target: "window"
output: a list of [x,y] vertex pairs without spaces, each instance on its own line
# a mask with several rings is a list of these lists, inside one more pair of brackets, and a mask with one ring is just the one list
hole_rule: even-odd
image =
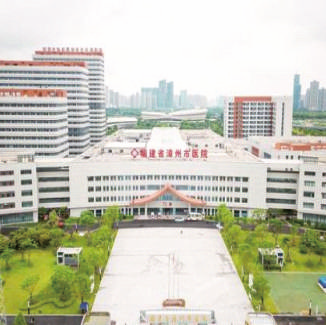
[[296,194],[296,189],[279,188],[267,188],[267,192],[270,193],[283,193],[292,194]]
[[248,199],[246,198],[242,198],[242,203],[247,203],[248,201]]
[[233,177],[229,177],[231,176],[227,177],[227,181],[233,181]]
[[312,192],[304,191],[304,192],[303,196],[306,197],[314,198],[315,197],[314,192]]
[[89,203],[94,202],[94,198],[92,197],[88,197],[88,202],[91,202]]
[[94,192],[94,187],[90,186],[88,188],[88,192]]
[[32,190],[23,190],[21,193],[22,196],[32,196]]
[[235,177],[235,181],[238,182],[242,181],[241,180],[241,177]]
[[14,181],[1,181],[0,184],[0,186],[13,186],[14,185]]
[[285,183],[291,183],[295,184],[297,183],[296,179],[284,178],[267,178],[267,182]]
[[235,197],[237,198],[234,198],[234,202],[239,203],[240,202],[240,198],[239,197]]
[[94,181],[94,177],[92,176],[88,176],[88,181]]
[[315,181],[304,181],[304,185],[308,187],[314,187],[315,185]]
[[247,177],[243,177],[242,180],[244,182],[248,182],[249,178]]
[[303,208],[313,209],[314,207],[314,203],[308,202],[303,202]]
[[266,201],[266,203],[284,204],[296,204],[296,200],[290,199],[281,199],[267,198]]
[[14,171],[12,170],[9,170],[5,171],[0,171],[0,176],[4,176],[13,175],[14,173]]
[[0,210],[2,209],[6,209],[15,208],[15,203],[1,203],[0,206]]
[[240,192],[240,187],[235,187],[234,191],[235,189],[235,192]]
[[242,192],[247,193],[248,192],[248,188],[247,187],[243,187],[242,190]]
[[100,197],[96,197],[96,202],[101,202],[102,200],[102,198]]
[[31,185],[32,184],[32,180],[28,179],[24,180],[21,180],[21,185]]
[[316,173],[312,171],[305,171],[304,174],[306,176],[315,176]]
[[22,207],[32,207],[33,206],[33,202],[31,201],[23,201],[22,203]]
[[101,190],[101,186],[96,186],[95,190],[96,192],[100,192]]
[[96,176],[95,179],[97,181],[101,181],[101,176]]
[[20,171],[21,175],[32,174],[32,171],[30,170],[22,170]]

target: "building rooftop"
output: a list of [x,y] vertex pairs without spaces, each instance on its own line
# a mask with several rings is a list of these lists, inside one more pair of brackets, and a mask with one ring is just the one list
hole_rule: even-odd
[[0,60],[0,66],[61,66],[68,67],[73,66],[86,67],[86,63],[84,62],[63,62],[43,61],[28,61],[8,60]]
[[100,48],[70,48],[68,47],[64,48],[44,47],[43,46],[42,50],[37,50],[36,49],[35,54],[44,55],[83,55],[95,56],[93,55],[99,56],[103,56],[104,54],[102,49]]
[[170,149],[176,150],[177,149],[185,150],[187,147],[187,145],[183,138],[182,138],[178,128],[174,128],[164,127],[162,128],[156,127],[152,129],[152,131],[150,139],[147,144],[147,149],[153,149],[157,150],[161,149],[165,150]]
[[81,253],[82,249],[82,247],[60,247],[57,249],[57,253],[63,253],[69,255],[77,255]]

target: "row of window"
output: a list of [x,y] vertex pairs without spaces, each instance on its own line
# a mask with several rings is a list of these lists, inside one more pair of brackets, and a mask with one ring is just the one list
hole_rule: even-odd
[[268,177],[267,180],[267,182],[284,183],[289,183],[296,184],[297,182],[297,180],[296,179],[288,178],[276,178]]
[[[88,192],[115,191],[132,191],[130,190],[136,191],[141,190],[139,191],[149,190],[153,191],[162,189],[162,185],[151,184],[146,186],[144,185],[129,185],[123,186],[125,185],[111,186],[88,186]],[[219,192],[217,191],[224,192],[239,192],[248,193],[248,187],[236,187],[214,186],[213,187],[209,186],[179,185],[175,185],[176,190],[191,191],[208,191]]]
[[296,189],[284,188],[269,188],[268,186],[267,191],[267,193],[283,193],[292,194],[296,194]]
[[250,178],[246,177],[220,176],[212,176],[190,175],[132,175],[134,176],[128,175],[118,175],[116,176],[88,176],[88,181],[116,181],[116,180],[120,181],[141,180],[192,180],[204,181],[202,180],[209,181],[223,181],[248,182]]
[[[138,199],[144,197],[142,196],[111,196],[103,197],[97,196],[99,197],[88,197],[88,201],[89,203],[96,202],[129,202],[132,200]],[[192,197],[199,200],[204,200],[208,202],[227,202],[232,203],[233,201],[236,203],[248,203],[248,199],[247,198],[243,198],[235,197],[236,198],[230,197],[212,197],[202,196],[198,196],[196,197]]]

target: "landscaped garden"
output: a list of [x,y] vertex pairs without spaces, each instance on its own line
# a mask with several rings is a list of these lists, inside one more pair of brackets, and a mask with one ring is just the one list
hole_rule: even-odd
[[[319,232],[313,229],[306,229],[304,233],[299,233],[296,226],[291,226],[288,234],[283,234],[282,230],[285,223],[276,218],[267,221],[262,218],[247,220],[245,225],[243,219],[235,219],[225,205],[220,205],[215,219],[222,222],[224,226],[222,235],[246,290],[252,301],[253,307],[257,310],[265,310],[273,313],[280,312],[300,312],[307,309],[310,298],[314,309],[318,304],[319,312],[326,313],[326,296],[317,285],[318,277],[322,274],[326,275],[326,242]],[[258,256],[258,248],[272,249],[276,247],[283,249],[285,260],[283,265],[277,264],[274,257],[266,259],[263,265]]]
[[[85,226],[82,233],[75,231],[73,226],[70,231],[64,231],[58,227],[58,217],[55,211],[51,211],[48,220],[33,226],[19,229],[10,233],[8,237],[1,235],[0,240],[1,275],[2,279],[6,312],[15,314],[20,312],[27,313],[29,308],[32,314],[73,314],[80,313],[79,306],[82,301],[87,301],[91,307],[93,301],[112,247],[116,233],[112,226],[119,217],[119,207],[109,207],[101,218],[96,219],[90,211],[84,211],[79,218],[69,218],[67,224],[79,224]],[[82,247],[78,268],[64,265],[57,265],[56,250],[60,247]],[[89,231],[93,225],[97,223],[97,230]]]

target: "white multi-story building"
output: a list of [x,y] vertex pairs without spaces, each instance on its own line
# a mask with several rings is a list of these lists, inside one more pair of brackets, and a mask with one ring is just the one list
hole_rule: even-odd
[[[37,192],[33,192],[33,202],[38,202],[38,207],[50,208],[68,206],[72,216],[79,216],[82,210],[92,210],[99,217],[109,205],[118,205],[123,213],[130,213],[136,215],[185,215],[191,212],[202,212],[213,215],[218,205],[225,203],[233,212],[235,217],[248,217],[256,208],[271,209],[284,209],[302,219],[326,224],[326,160],[322,157],[302,157],[298,159],[262,159],[234,144],[235,140],[229,141],[208,130],[182,130],[166,128],[156,128],[152,130],[120,130],[97,146],[89,149],[79,157],[68,158],[37,159],[33,162],[20,163],[19,169],[30,169],[31,163],[35,172],[32,184],[36,183]],[[6,207],[6,211],[1,211],[2,223],[9,223],[13,214],[11,205]],[[10,170],[13,162],[1,160],[0,167]],[[21,191],[19,182],[7,184],[12,187],[15,193]],[[11,194],[3,200],[0,197],[0,203],[11,203]],[[8,176],[0,174],[0,183],[9,181]],[[21,208],[14,213],[23,213],[22,207],[17,203],[14,208]]]
[[0,224],[9,224],[18,223],[37,222],[38,218],[37,184],[36,169],[33,153],[20,153],[19,155],[8,152],[1,151],[0,160]]
[[62,90],[44,89],[6,89],[0,88],[0,150],[4,151],[12,149],[22,149],[34,151],[36,156],[42,156],[63,157],[68,156],[69,151],[68,138],[67,105],[67,96],[66,92]]
[[224,136],[227,138],[247,138],[250,136],[290,136],[292,132],[292,102],[291,97],[279,97],[259,96],[257,97],[236,97],[226,98],[224,108]]
[[89,84],[89,104],[90,112],[89,110],[90,122],[90,139],[92,143],[100,142],[104,139],[106,131],[106,120],[105,97],[104,68],[104,55],[102,49],[82,49],[64,48],[60,49],[56,48],[44,48],[41,50],[35,51],[33,58],[37,61],[46,61],[65,62],[69,61],[78,62],[86,62],[88,70]]
[[89,94],[88,81],[88,70],[84,62],[55,62],[15,61],[0,61],[0,88],[28,88],[37,89],[42,88],[61,89],[66,90],[68,102],[68,125],[69,155],[77,155],[82,153],[90,146],[89,123],[89,107],[88,98]]

